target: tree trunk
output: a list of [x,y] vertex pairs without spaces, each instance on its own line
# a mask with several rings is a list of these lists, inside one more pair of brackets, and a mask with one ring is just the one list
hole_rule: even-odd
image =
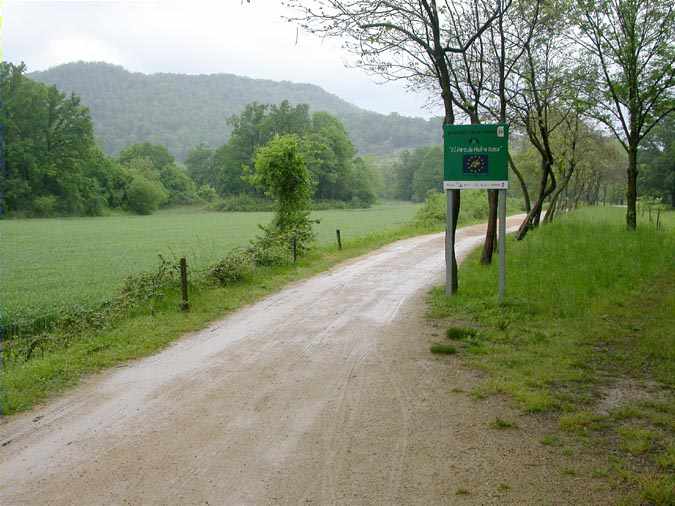
[[481,258],[481,262],[483,265],[487,265],[491,264],[494,250],[496,245],[497,229],[498,203],[498,190],[488,190],[489,213],[485,240]]
[[526,213],[529,213],[531,210],[531,202],[527,185],[522,175],[515,164],[510,154],[509,154],[508,158],[509,160],[509,164],[512,170],[517,177],[519,181],[523,195]]
[[637,226],[637,214],[636,210],[637,196],[637,176],[638,172],[637,165],[637,147],[631,145],[628,152],[629,162],[627,172],[627,186],[626,195],[627,211],[626,218],[627,228],[630,230],[636,230]]

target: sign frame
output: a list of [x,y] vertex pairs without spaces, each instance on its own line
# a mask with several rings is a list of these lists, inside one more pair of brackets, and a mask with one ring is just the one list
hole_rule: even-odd
[[453,228],[455,192],[464,189],[498,190],[498,231],[499,272],[498,303],[503,304],[505,295],[506,273],[506,206],[509,170],[509,124],[484,124],[482,125],[444,125],[444,168],[443,189],[447,196],[447,220],[445,246],[446,276],[446,295],[453,295],[455,291],[453,275],[456,271],[455,240]]
[[478,125],[444,125],[444,168],[443,187],[445,191],[455,189],[508,189],[508,180],[509,124],[480,124]]

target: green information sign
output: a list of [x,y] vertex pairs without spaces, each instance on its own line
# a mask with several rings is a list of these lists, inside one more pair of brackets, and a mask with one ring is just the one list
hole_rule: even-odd
[[507,124],[493,124],[491,125],[444,125],[444,190],[455,189],[508,189],[508,149],[509,129]]

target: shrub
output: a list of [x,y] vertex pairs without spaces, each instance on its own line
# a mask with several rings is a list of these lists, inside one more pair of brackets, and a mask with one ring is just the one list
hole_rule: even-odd
[[46,195],[44,196],[36,197],[33,201],[32,205],[34,216],[45,217],[52,216],[56,209],[58,202],[56,196],[50,195]]
[[284,265],[290,262],[291,258],[291,238],[284,233],[276,232],[272,228],[260,227],[265,233],[251,241],[251,244],[247,251],[255,265],[260,266],[273,266]]
[[212,186],[204,184],[200,187],[197,192],[198,198],[205,202],[212,202],[216,200],[218,196],[216,190]]
[[236,249],[231,252],[221,260],[209,268],[209,275],[214,278],[222,285],[227,285],[235,283],[242,280],[253,268],[251,255],[246,251],[240,249]]
[[135,213],[145,215],[151,214],[163,204],[168,198],[167,194],[161,183],[151,181],[141,175],[136,175],[130,184],[127,193],[127,207]]

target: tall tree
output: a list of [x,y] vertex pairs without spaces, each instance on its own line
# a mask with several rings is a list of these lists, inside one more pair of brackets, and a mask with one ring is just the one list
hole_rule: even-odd
[[641,142],[658,123],[675,109],[675,11],[675,4],[670,0],[577,0],[578,24],[581,36],[579,41],[588,55],[594,58],[599,70],[596,82],[600,95],[594,100],[598,105],[594,116],[608,127],[622,144],[628,156],[626,198],[627,208],[626,221],[628,229],[634,230],[637,226],[636,207],[637,198],[638,150]]

